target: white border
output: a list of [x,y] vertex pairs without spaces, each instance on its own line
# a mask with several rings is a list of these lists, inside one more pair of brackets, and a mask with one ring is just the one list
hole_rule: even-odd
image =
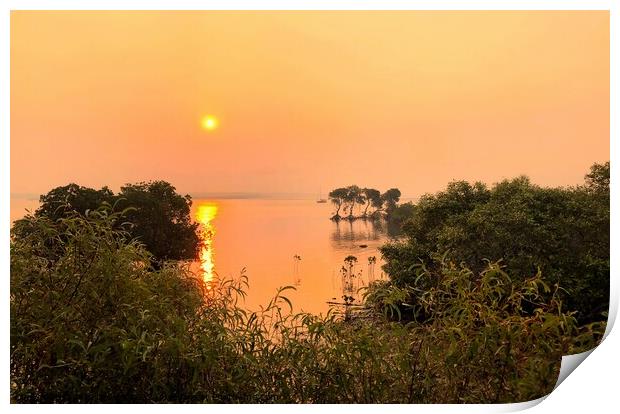
[[[248,0],[212,1],[182,0],[173,1],[163,0],[106,0],[81,1],[7,0],[1,6],[0,55],[3,59],[0,68],[0,89],[2,96],[0,103],[0,163],[2,194],[0,198],[0,242],[3,247],[0,253],[0,261],[3,289],[1,310],[3,348],[2,363],[6,370],[0,382],[0,389],[5,405],[9,402],[9,298],[9,238],[10,148],[9,144],[10,94],[9,56],[10,50],[10,10],[75,10],[197,10],[201,9],[214,10],[369,10],[380,9],[395,10],[610,10],[611,26],[611,116],[610,157],[612,161],[612,214],[617,211],[618,196],[614,184],[620,181],[620,174],[616,172],[615,165],[618,109],[617,105],[618,85],[616,81],[618,46],[617,13],[619,9],[615,1],[541,0],[513,0],[445,1],[439,0],[415,1],[391,0],[381,1],[359,0],[252,1]],[[617,377],[620,365],[617,351],[620,347],[620,341],[616,328],[579,368],[541,404],[533,408],[531,412],[580,412],[593,409],[604,412],[617,405]],[[341,410],[339,406],[287,406],[283,405],[219,406],[177,406],[160,405],[144,407],[148,411],[161,412],[168,409],[196,412],[211,410],[241,411],[246,409],[267,413],[296,411]],[[513,411],[535,406],[538,402],[498,406],[454,405],[430,406],[389,406],[386,410],[401,412],[484,412]],[[107,412],[111,408],[105,405],[97,405],[85,407],[74,405],[33,407],[12,405],[9,409],[16,412],[29,412],[34,409],[43,409],[53,412],[81,412],[85,409],[96,412]],[[612,272],[612,298],[610,310],[610,326],[618,310],[618,277]],[[611,245],[615,246],[618,233],[618,223],[612,218]],[[378,407],[357,405],[353,410],[374,413]],[[116,406],[115,410],[133,411],[141,408],[135,406]],[[612,251],[612,269],[616,269],[619,256]]]
[[381,1],[371,0],[267,0],[260,1],[254,0],[205,1],[197,0],[151,0],[147,2],[138,0],[110,0],[106,1],[96,0],[87,1],[81,0],[8,0],[6,9],[27,10],[74,10],[202,10],[354,10],[487,10],[612,10],[612,0],[523,0],[519,1],[511,0],[388,0]]

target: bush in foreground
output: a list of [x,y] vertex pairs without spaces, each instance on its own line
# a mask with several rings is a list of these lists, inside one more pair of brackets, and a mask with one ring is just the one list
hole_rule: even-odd
[[[541,295],[547,290],[556,291],[537,276],[515,283],[495,264],[491,264],[480,274],[442,262],[432,274],[441,282],[420,294],[419,309],[433,315],[432,321],[404,323],[383,317],[384,307],[400,309],[402,293],[392,286],[373,285],[367,295],[371,313],[345,322],[333,313],[323,316],[293,313],[284,287],[262,311],[250,312],[241,307],[248,281],[244,274],[237,280],[216,280],[207,287],[183,265],[151,268],[149,253],[127,234],[113,229],[120,217],[103,209],[91,212],[87,218],[77,215],[53,221],[44,217],[25,217],[30,231],[12,235],[11,244],[11,397],[14,402],[91,402],[340,403],[377,403],[512,402],[533,399],[550,392],[557,378],[561,354],[591,348],[605,324],[592,325],[578,334],[573,316],[563,313],[556,295]],[[523,312],[526,303],[535,306],[531,311]]]

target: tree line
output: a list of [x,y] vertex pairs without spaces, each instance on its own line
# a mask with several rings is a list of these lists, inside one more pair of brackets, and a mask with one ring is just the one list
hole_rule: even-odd
[[[337,221],[343,219],[353,220],[355,219],[378,218],[382,216],[389,216],[396,208],[401,196],[400,190],[396,188],[392,188],[383,193],[376,189],[372,188],[361,188],[355,184],[350,186],[338,188],[331,191],[328,195],[329,199],[337,209],[330,219]],[[356,206],[360,215],[354,215],[354,210]],[[340,214],[342,209],[343,215]]]

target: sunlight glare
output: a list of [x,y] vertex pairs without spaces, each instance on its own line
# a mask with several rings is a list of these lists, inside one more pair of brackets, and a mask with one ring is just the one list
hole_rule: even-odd
[[203,204],[198,207],[196,215],[197,220],[201,225],[201,236],[202,242],[200,250],[200,268],[204,281],[208,286],[214,275],[214,263],[213,240],[215,233],[215,228],[212,221],[217,215],[218,207],[214,204]]
[[215,117],[211,115],[208,115],[203,117],[201,122],[202,128],[208,131],[212,131],[216,129],[217,128],[219,123],[216,117]]

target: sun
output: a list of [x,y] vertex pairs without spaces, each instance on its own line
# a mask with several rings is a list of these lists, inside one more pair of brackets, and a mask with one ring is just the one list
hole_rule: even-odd
[[217,118],[211,115],[207,115],[202,118],[201,123],[202,128],[208,131],[212,131],[216,129],[217,128],[219,123]]

